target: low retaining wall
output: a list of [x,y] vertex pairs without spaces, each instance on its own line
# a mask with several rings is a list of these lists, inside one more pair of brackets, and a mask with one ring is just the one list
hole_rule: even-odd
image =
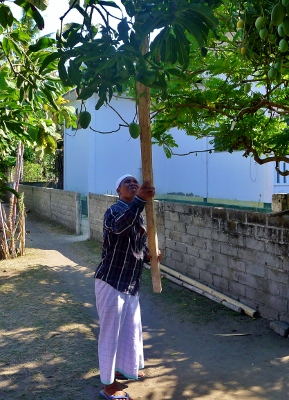
[[[289,233],[289,216],[269,214],[247,211],[155,201],[159,242],[163,255],[162,264],[176,271],[211,287],[259,311],[260,315],[269,319],[279,319],[289,322],[289,260],[288,255]],[[117,200],[116,196],[99,195],[89,194],[89,205],[90,236],[98,240],[102,240],[102,229],[103,215],[106,209]],[[285,202],[284,195],[276,195],[276,199],[279,203],[275,209],[277,211],[283,209],[280,204]]]
[[[162,201],[155,201],[159,246],[163,254],[162,264],[180,273],[196,280],[259,311],[260,315],[271,320],[282,320],[289,323],[289,258],[288,254],[289,236],[289,195],[285,194],[273,195],[272,209],[276,212],[269,214],[240,210],[192,205]],[[81,206],[80,195],[74,192],[21,185],[19,191],[25,193],[25,206],[43,217],[59,222],[79,234],[81,223]],[[107,208],[117,200],[116,196],[88,194],[88,204],[89,235],[91,239],[102,240],[103,215]]]
[[81,230],[81,198],[79,193],[57,189],[46,188],[24,185],[19,185],[19,193],[24,193],[24,202],[26,209],[29,209],[44,218],[55,221],[68,228],[77,234],[80,234]]

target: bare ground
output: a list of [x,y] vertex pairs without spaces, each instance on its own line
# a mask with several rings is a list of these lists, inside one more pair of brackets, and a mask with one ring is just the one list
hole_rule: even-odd
[[[98,400],[102,387],[99,377],[97,354],[98,321],[94,305],[94,287],[93,272],[99,259],[100,245],[81,236],[76,236],[55,224],[38,219],[34,214],[27,214],[27,254],[16,260],[0,261],[0,399],[53,400]],[[141,300],[146,364],[145,371],[147,377],[143,382],[125,381],[124,386],[134,399],[153,400],[171,399],[226,400],[262,399],[285,400],[289,398],[289,339],[282,338],[269,329],[269,321],[237,314],[195,293],[179,287],[163,279],[163,293],[158,295],[152,292],[149,272],[145,270],[141,293]]]

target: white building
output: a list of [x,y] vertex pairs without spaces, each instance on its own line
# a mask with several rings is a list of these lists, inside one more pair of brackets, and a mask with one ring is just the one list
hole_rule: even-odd
[[[180,154],[198,150],[199,154],[191,154],[187,156],[177,156],[167,159],[162,148],[156,145],[153,146],[153,159],[154,183],[158,196],[172,199],[189,200],[206,201],[223,204],[239,204],[256,207],[269,206],[272,200],[272,193],[288,193],[289,187],[289,177],[277,176],[273,162],[260,166],[251,157],[247,158],[242,156],[242,152],[227,153],[213,152],[201,152],[212,147],[206,139],[197,140],[188,136],[182,131],[175,129],[171,131],[179,147],[173,151]],[[64,190],[79,191],[85,197],[89,192],[100,194],[115,194],[115,182],[120,175],[127,173],[131,173],[141,180],[141,167],[140,144],[139,139],[133,140],[130,136],[127,127],[119,127],[119,124],[124,124],[120,117],[128,123],[132,122],[135,114],[135,105],[133,101],[126,99],[113,99],[110,104],[117,112],[108,106],[103,106],[100,110],[95,111],[97,97],[93,96],[85,102],[86,108],[92,115],[91,123],[89,128],[76,130],[66,129],[64,137]],[[76,108],[80,109],[80,102],[75,100],[75,95],[73,91],[66,96]]]

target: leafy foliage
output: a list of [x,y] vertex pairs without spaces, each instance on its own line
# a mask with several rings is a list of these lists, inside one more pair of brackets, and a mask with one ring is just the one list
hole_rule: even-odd
[[[244,1],[236,3],[226,1],[217,11],[220,23],[216,33],[219,39],[209,35],[206,58],[199,55],[197,43],[191,45],[190,62],[188,68],[182,74],[182,80],[176,76],[170,80],[168,87],[168,96],[165,100],[156,94],[152,95],[154,116],[153,135],[160,143],[167,140],[169,128],[177,127],[198,138],[209,137],[211,142],[211,150],[226,151],[243,151],[244,156],[252,155],[259,164],[275,161],[278,172],[283,175],[289,173],[278,170],[278,161],[289,162],[289,132],[288,127],[289,113],[288,100],[289,96],[288,85],[289,52],[283,53],[277,45],[261,38],[254,22],[260,16],[265,16],[265,21],[270,21],[272,9],[277,2],[273,1],[248,2]],[[280,69],[280,75],[277,80],[272,78],[269,72],[273,65]],[[177,145],[172,142],[167,151],[168,156],[174,155],[173,147]],[[276,28],[268,22],[268,32],[275,32]],[[239,22],[243,29],[237,27]]]
[[[95,107],[97,111],[105,102],[109,102],[114,92],[123,93],[132,85],[132,81],[141,83],[145,85],[159,90],[165,98],[167,91],[167,79],[170,75],[167,65],[178,63],[185,71],[189,62],[190,41],[185,33],[195,38],[201,48],[205,44],[209,31],[215,29],[218,21],[212,10],[222,2],[209,0],[204,5],[203,1],[175,0],[164,1],[158,0],[153,3],[146,1],[121,1],[127,15],[123,17],[120,7],[113,1],[86,1],[84,9],[76,2],[72,2],[71,9],[76,9],[83,17],[83,24],[66,24],[58,37],[58,44],[60,59],[58,66],[60,78],[65,85],[76,85],[78,99],[85,100],[91,97],[94,93],[98,94],[99,99]],[[142,44],[149,34],[156,30],[157,34],[151,43],[148,53],[142,54]],[[111,23],[112,13],[120,11],[117,27],[113,28]],[[96,12],[104,23],[96,25],[92,23]]]
[[[129,18],[121,16],[116,29],[110,24],[111,10],[115,11],[119,8],[115,2],[105,2],[85,1],[86,6],[83,10],[77,2],[71,2],[71,8],[76,8],[83,16],[83,24],[67,24],[57,39],[60,51],[59,73],[63,82],[77,86],[78,99],[86,100],[94,93],[98,94],[97,110],[117,92],[122,93],[134,86],[133,82],[138,82],[152,89],[153,141],[163,146],[168,158],[174,154],[173,149],[177,144],[168,131],[173,127],[177,127],[198,138],[209,137],[213,149],[220,151],[244,151],[244,156],[252,156],[260,164],[275,161],[277,170],[279,161],[288,162],[288,88],[288,52],[283,51],[278,41],[273,41],[273,36],[279,35],[278,28],[272,23],[272,10],[279,1],[270,0],[232,2],[226,0],[205,2],[175,1],[158,1],[151,3],[144,1],[121,1]],[[155,33],[147,53],[142,54],[140,45],[148,34]],[[104,23],[97,26],[91,24],[93,13],[99,13]],[[262,28],[268,29],[267,33],[256,27],[256,20],[263,17]],[[281,38],[286,39],[284,31]]]
[[15,4],[22,8],[24,16],[20,22],[15,19],[8,5],[0,2],[0,145],[0,159],[4,172],[5,168],[5,162],[9,164],[9,157],[14,151],[19,140],[27,146],[31,146],[39,153],[44,154],[54,152],[57,147],[57,143],[61,138],[61,133],[64,122],[69,126],[75,122],[74,108],[68,106],[61,95],[68,89],[63,85],[57,74],[57,53],[56,40],[46,37],[42,37],[35,43],[31,37],[36,33],[31,23],[32,18],[40,30],[43,26],[43,19],[36,7],[44,9],[48,1],[33,0],[29,1],[15,0]]

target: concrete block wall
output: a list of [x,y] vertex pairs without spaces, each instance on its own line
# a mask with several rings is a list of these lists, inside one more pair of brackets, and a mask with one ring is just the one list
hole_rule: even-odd
[[174,203],[165,203],[166,266],[175,270],[215,289],[258,310],[261,315],[269,319],[281,319],[289,322],[289,259],[288,255],[289,233],[289,216],[277,216],[255,212],[242,211],[230,209],[194,206]]
[[[98,240],[102,240],[103,222],[103,217],[106,210],[113,204],[118,200],[118,196],[110,195],[100,195],[89,193],[88,198],[88,218],[89,222],[90,238]],[[158,232],[158,238],[159,246],[163,252],[163,256],[165,256],[165,236],[164,213],[164,202],[159,201],[155,201],[154,205],[156,217],[156,221]],[[145,223],[146,221],[146,216],[144,210],[143,214]]]
[[103,223],[103,217],[106,210],[113,204],[117,201],[117,196],[109,195],[101,195],[90,193],[88,195],[88,211],[89,231],[89,235],[91,239],[95,239],[101,241],[102,241]]
[[[211,287],[259,311],[260,315],[271,320],[281,320],[289,323],[289,232],[288,195],[278,195],[273,201],[273,213],[269,214],[255,212],[214,207],[209,207],[159,201],[154,201],[157,222],[159,246],[163,254],[163,264],[172,269]],[[25,206],[41,216],[54,220],[80,234],[81,203],[79,194],[74,192],[20,185],[20,191],[25,193]],[[117,201],[117,196],[101,195],[89,193],[88,200],[88,216],[91,239],[102,240],[103,215],[107,208]]]
[[24,185],[19,185],[19,192],[24,194],[24,202],[26,209],[29,209],[43,218],[49,219],[57,222],[71,230],[77,234],[80,234],[81,220],[81,201],[80,194],[76,192],[66,191],[55,189]]
[[[281,320],[289,322],[289,259],[288,255],[289,235],[289,215],[278,215],[239,210],[199,206],[177,203],[155,201],[159,244],[163,254],[163,264],[172,269],[211,287],[259,311],[260,315],[268,319]],[[91,225],[91,237],[98,240],[102,240],[102,224],[104,211],[118,198],[114,196],[90,195],[89,202]]]

